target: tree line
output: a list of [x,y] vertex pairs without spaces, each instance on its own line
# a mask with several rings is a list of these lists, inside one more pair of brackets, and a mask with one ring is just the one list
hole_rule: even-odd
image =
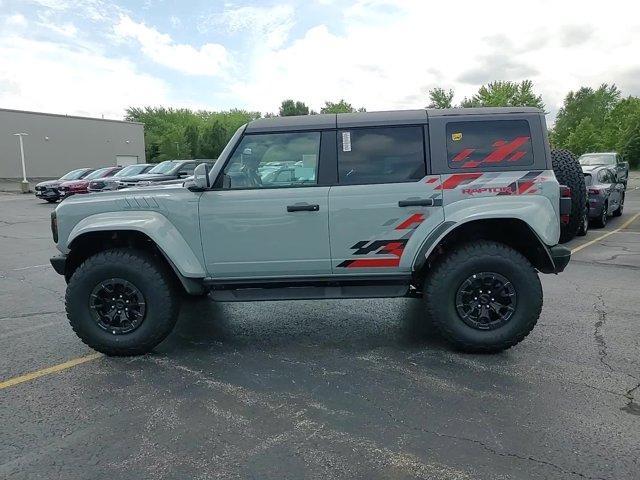
[[[261,117],[304,115],[318,114],[302,101],[287,99],[282,101],[278,113],[265,113],[236,109],[218,112],[158,107],[128,108],[126,114],[126,120],[145,123],[145,145],[147,161],[156,162],[168,159],[187,158],[216,159],[232,135],[243,124]],[[631,96],[623,98],[620,90],[615,85],[603,84],[596,89],[584,87],[568,93],[557,116],[555,124],[550,131],[550,140],[553,148],[565,148],[577,155],[587,152],[604,151],[618,151],[637,169],[640,164],[640,98]],[[455,90],[438,87],[429,90],[427,108],[529,106],[546,109],[541,95],[535,93],[533,82],[525,80],[521,82],[497,81],[481,86],[473,96],[463,98],[459,104],[454,104]],[[344,113],[367,111],[362,107],[356,107],[342,99],[336,102],[326,101],[319,113]]]

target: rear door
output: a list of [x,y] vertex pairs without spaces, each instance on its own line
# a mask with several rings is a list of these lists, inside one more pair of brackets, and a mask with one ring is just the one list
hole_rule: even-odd
[[427,176],[426,148],[428,140],[423,125],[404,125],[400,126],[379,126],[338,129],[337,154],[338,172],[337,185],[332,187],[329,194],[329,224],[333,274],[380,274],[409,272],[414,257],[425,235],[413,235],[416,230],[430,231],[443,221],[442,198],[441,192],[435,190],[439,177]]

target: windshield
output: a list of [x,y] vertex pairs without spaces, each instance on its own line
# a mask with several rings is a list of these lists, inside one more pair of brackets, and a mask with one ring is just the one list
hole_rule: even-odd
[[60,180],[76,180],[82,178],[82,176],[86,173],[87,169],[83,168],[84,169],[79,169],[69,172],[60,178]]
[[105,168],[99,169],[93,172],[86,177],[85,178],[86,180],[90,180],[98,178],[101,178],[106,174],[113,168],[111,167],[107,167]]
[[163,174],[167,173],[173,169],[179,162],[175,161],[163,161],[156,166],[151,169],[148,173],[151,174]]
[[588,166],[601,165],[611,165],[615,164],[615,154],[586,154],[579,157],[579,161],[580,165]]
[[130,165],[117,172],[114,176],[115,177],[120,177],[131,176],[136,175],[142,172],[146,167],[145,163],[141,165]]

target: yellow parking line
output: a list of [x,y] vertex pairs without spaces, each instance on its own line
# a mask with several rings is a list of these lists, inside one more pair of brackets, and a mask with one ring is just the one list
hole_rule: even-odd
[[63,363],[42,369],[26,374],[19,376],[0,382],[0,390],[13,386],[51,374],[60,372],[73,367],[99,358],[103,356],[101,353],[94,353],[86,356],[76,358]]
[[598,237],[595,239],[585,243],[571,250],[571,253],[574,254],[579,251],[612,235],[626,228],[640,216],[640,212],[632,217],[623,224],[618,228]]

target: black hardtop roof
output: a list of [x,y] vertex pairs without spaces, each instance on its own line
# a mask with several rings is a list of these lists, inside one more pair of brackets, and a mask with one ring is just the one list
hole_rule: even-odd
[[257,119],[248,123],[246,129],[247,133],[305,130],[310,130],[372,126],[415,124],[428,123],[429,118],[448,116],[471,115],[496,115],[529,113],[543,114],[542,110],[534,107],[482,107],[476,108],[426,109],[345,113],[335,114],[323,114],[281,117],[270,117]]

